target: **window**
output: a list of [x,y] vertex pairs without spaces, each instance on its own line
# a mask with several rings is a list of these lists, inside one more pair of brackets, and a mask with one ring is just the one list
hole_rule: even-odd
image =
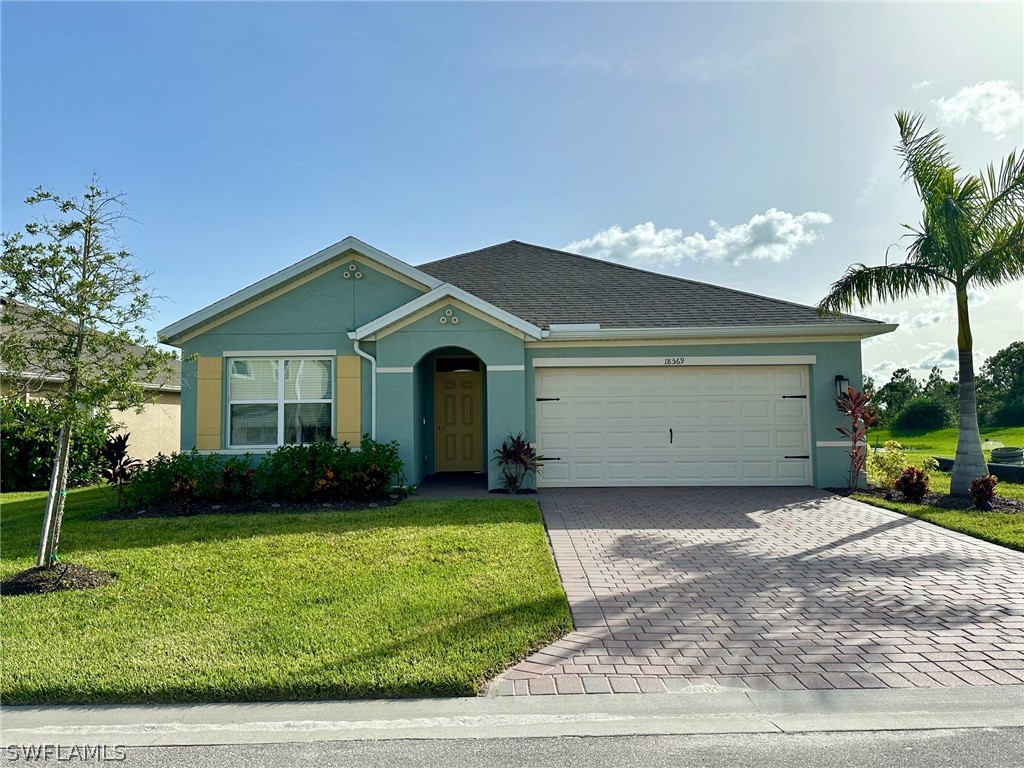
[[231,447],[266,447],[330,440],[333,434],[334,393],[333,361],[329,359],[301,358],[249,358],[230,360],[228,385],[229,417],[229,443]]

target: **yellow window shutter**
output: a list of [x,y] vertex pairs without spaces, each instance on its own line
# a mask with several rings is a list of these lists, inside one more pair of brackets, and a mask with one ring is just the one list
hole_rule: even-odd
[[222,404],[223,361],[221,357],[199,357],[197,375],[196,428],[196,448],[200,450],[220,450],[222,446],[221,433],[223,417]]
[[337,356],[337,388],[336,392],[337,410],[337,440],[339,444],[347,441],[354,446],[358,446],[361,438],[361,359],[358,355]]

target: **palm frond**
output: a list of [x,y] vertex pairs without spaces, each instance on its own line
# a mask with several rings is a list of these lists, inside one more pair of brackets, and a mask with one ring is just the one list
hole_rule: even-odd
[[979,220],[978,225],[981,231],[1010,226],[1024,217],[1024,154],[1018,157],[1015,151],[1011,151],[1002,163],[997,175],[994,165],[990,164],[982,175],[984,180],[985,210]]
[[992,287],[1008,282],[1024,279],[1024,218],[1019,220],[1008,229],[1001,230],[995,234],[988,248],[976,258],[975,262],[966,273],[966,277],[978,284]]
[[894,147],[903,160],[903,178],[914,182],[919,194],[923,199],[929,195],[933,187],[945,172],[951,172],[955,175],[960,169],[953,162],[951,157],[945,147],[945,139],[937,129],[921,135],[924,119],[923,114],[902,112],[895,114],[900,133],[900,142]]
[[842,277],[831,286],[828,295],[816,306],[820,315],[833,315],[878,301],[885,302],[905,298],[918,293],[928,294],[941,292],[947,288],[950,281],[948,277],[935,269],[919,264],[908,262],[900,264],[870,267],[863,264],[852,265]]

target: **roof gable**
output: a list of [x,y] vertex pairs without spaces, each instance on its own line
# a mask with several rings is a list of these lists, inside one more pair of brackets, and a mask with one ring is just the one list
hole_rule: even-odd
[[840,326],[861,325],[868,334],[892,329],[881,322],[852,316],[821,317],[815,308],[705,283],[650,272],[636,268],[513,240],[505,243],[420,265],[418,269],[459,287],[544,329],[560,325],[599,324],[601,329],[708,328],[774,326]]
[[453,300],[473,309],[477,315],[490,320],[495,324],[513,329],[533,339],[540,339],[544,332],[535,325],[449,283],[445,283],[430,291],[362,326],[351,333],[349,337],[359,340],[370,338],[399,324],[425,310],[445,301]]
[[330,269],[338,268],[349,258],[360,257],[385,272],[425,292],[440,286],[442,281],[371,246],[356,238],[350,236],[322,250],[160,330],[157,337],[168,343],[180,342],[197,334],[210,325],[242,313]]

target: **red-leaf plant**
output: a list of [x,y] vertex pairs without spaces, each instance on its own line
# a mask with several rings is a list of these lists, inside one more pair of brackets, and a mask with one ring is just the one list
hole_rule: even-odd
[[850,427],[836,427],[837,431],[851,441],[851,450],[847,453],[850,457],[850,467],[848,473],[848,488],[852,491],[858,487],[865,468],[867,456],[866,441],[867,429],[877,422],[877,416],[871,406],[870,396],[849,386],[847,392],[836,398],[836,408],[850,419]]

